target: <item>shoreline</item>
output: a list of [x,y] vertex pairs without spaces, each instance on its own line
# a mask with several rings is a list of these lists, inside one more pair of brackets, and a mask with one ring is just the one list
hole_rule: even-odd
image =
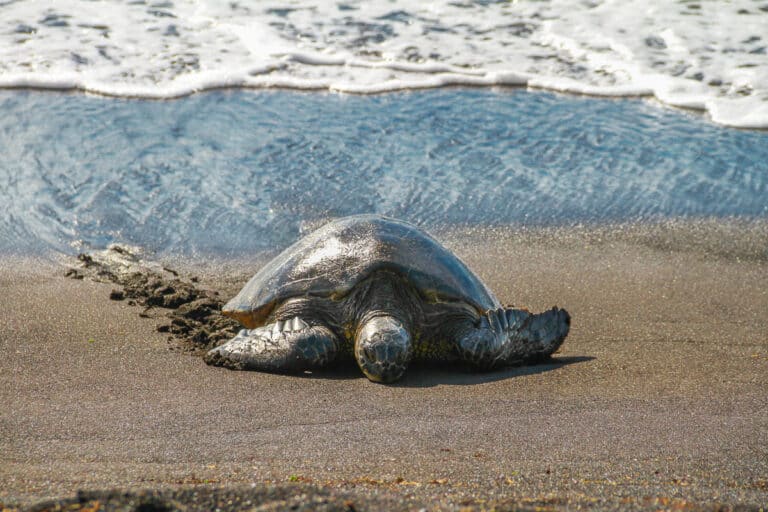
[[433,90],[456,89],[483,89],[498,92],[520,91],[549,94],[566,98],[584,98],[609,101],[642,100],[654,105],[660,110],[668,110],[682,116],[694,116],[713,126],[730,130],[768,132],[768,126],[764,121],[752,122],[717,121],[708,104],[691,104],[684,101],[679,103],[665,101],[653,90],[634,87],[612,91],[599,88],[579,87],[572,89],[567,87],[547,86],[545,82],[534,79],[532,84],[517,80],[497,82],[486,78],[460,75],[445,81],[407,84],[370,90],[343,89],[326,84],[319,85],[311,81],[304,85],[284,83],[268,84],[230,84],[190,88],[169,94],[129,93],[97,89],[86,85],[72,84],[10,84],[0,85],[0,92],[7,91],[83,95],[119,100],[164,102],[182,100],[196,95],[220,92],[231,93],[246,91],[255,93],[264,92],[285,92],[313,94],[326,94],[356,96],[377,96],[414,93]]
[[[702,240],[701,229],[683,229],[651,238],[615,231],[581,234],[539,231],[521,237],[500,229],[455,230],[444,240],[504,301],[539,309],[558,304],[574,316],[571,333],[552,363],[477,374],[451,368],[415,367],[395,386],[374,385],[351,367],[304,376],[231,371],[209,367],[156,329],[167,322],[168,310],[143,308],[108,299],[116,285],[63,277],[68,265],[26,257],[0,257],[0,309],[0,345],[6,356],[0,364],[0,447],[2,453],[0,503],[28,506],[45,499],[71,497],[78,491],[155,489],[184,494],[184,489],[247,495],[253,484],[256,495],[304,493],[310,501],[327,491],[339,510],[350,500],[358,510],[437,504],[439,508],[504,506],[643,510],[685,505],[695,510],[712,510],[718,505],[758,510],[768,491],[768,319],[768,260],[760,254],[766,231],[709,229],[708,242],[691,247],[688,239]],[[228,297],[255,271],[242,261],[177,262],[175,269]]]

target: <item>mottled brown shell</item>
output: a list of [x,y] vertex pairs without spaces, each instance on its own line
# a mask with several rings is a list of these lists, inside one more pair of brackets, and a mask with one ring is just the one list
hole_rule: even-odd
[[311,295],[337,299],[346,295],[356,284],[378,270],[394,271],[406,277],[427,301],[464,301],[477,309],[480,313],[499,307],[497,299],[464,263],[427,233],[408,223],[375,215],[359,215],[339,219],[331,222],[293,244],[259,270],[236,296],[224,306],[223,313],[239,321],[248,328],[255,328],[263,324],[276,305],[292,297]]

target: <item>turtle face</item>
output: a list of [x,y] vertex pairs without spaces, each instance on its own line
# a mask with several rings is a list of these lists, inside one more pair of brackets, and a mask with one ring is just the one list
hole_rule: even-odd
[[406,370],[411,356],[411,340],[408,332],[400,321],[390,316],[377,316],[363,323],[356,334],[355,343],[355,356],[359,366],[368,379],[372,381],[386,383],[398,380]]

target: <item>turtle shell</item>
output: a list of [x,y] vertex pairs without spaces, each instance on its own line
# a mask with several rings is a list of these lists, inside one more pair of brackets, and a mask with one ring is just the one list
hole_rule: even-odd
[[262,326],[276,305],[292,297],[309,295],[341,299],[358,283],[376,271],[387,270],[399,273],[411,282],[426,301],[464,301],[477,309],[481,313],[500,306],[497,300],[480,280],[460,259],[421,229],[404,222],[376,215],[358,215],[334,220],[299,240],[269,262],[256,273],[238,294],[223,307],[223,314],[236,319],[248,328]]

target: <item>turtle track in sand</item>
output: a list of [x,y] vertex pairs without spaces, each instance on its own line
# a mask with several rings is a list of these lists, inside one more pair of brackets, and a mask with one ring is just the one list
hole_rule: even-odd
[[225,301],[221,299],[218,291],[203,287],[195,276],[185,276],[175,270],[154,262],[143,260],[140,256],[140,250],[119,245],[111,245],[106,250],[79,254],[76,262],[70,262],[64,275],[69,278],[78,279],[88,278],[98,282],[109,282],[118,286],[109,295],[110,300],[125,301],[130,305],[143,308],[139,315],[145,317],[156,317],[160,311],[170,322],[158,325],[157,331],[170,334],[170,340],[179,342],[173,349],[181,349],[201,354],[235,335],[242,328],[237,322],[221,315],[221,309]]

